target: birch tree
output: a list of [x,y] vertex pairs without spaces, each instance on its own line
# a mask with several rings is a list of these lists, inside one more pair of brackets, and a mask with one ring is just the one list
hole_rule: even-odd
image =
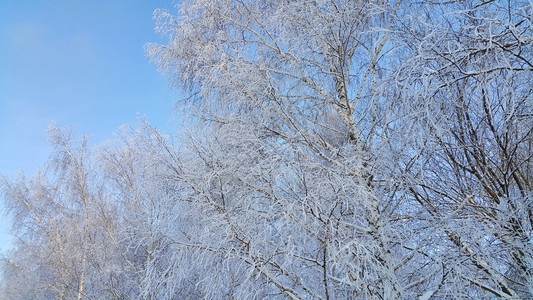
[[410,192],[433,219],[443,239],[437,244],[448,252],[441,257],[447,262],[442,272],[442,281],[435,295],[459,297],[474,297],[527,298],[532,296],[533,258],[531,239],[532,225],[532,134],[533,122],[531,90],[533,76],[531,2],[501,1],[479,2],[474,1],[430,4],[412,4],[411,9],[419,14],[411,17],[412,22],[405,24],[405,41],[413,50],[412,59],[405,65],[401,76],[408,82],[407,92],[409,100],[419,107],[425,140],[431,150],[425,153],[424,179]]
[[149,51],[164,72],[173,78],[173,82],[192,91],[184,109],[198,122],[194,137],[181,144],[186,146],[178,170],[184,170],[180,178],[190,189],[186,197],[204,224],[211,224],[196,230],[202,233],[177,242],[183,246],[182,255],[193,250],[191,257],[202,257],[196,268],[207,268],[212,264],[217,272],[208,272],[198,284],[208,283],[204,291],[210,297],[233,295],[237,297],[256,297],[278,294],[288,298],[346,298],[356,296],[390,299],[417,292],[414,285],[398,277],[419,271],[410,265],[409,253],[417,246],[409,246],[414,231],[401,223],[408,207],[400,209],[408,185],[407,174],[408,139],[395,133],[409,128],[399,122],[401,112],[394,111],[394,96],[384,83],[394,64],[390,34],[400,2],[320,1],[191,1],[183,3],[178,17],[159,11],[160,29],[171,37],[168,45],[151,45]]
[[92,160],[92,154],[87,145],[87,140],[76,141],[71,135],[69,130],[52,127],[49,132],[49,141],[53,148],[49,161],[38,174],[30,178],[21,177],[15,181],[2,180],[2,187],[6,206],[11,212],[14,223],[15,247],[3,261],[4,266],[3,270],[4,292],[11,299],[25,299],[29,298],[44,299],[56,298],[63,299],[73,299],[98,298],[114,294],[118,299],[116,286],[120,280],[121,267],[118,263],[117,256],[107,235],[118,230],[112,218],[113,214],[106,204],[107,192],[99,179],[98,172]]

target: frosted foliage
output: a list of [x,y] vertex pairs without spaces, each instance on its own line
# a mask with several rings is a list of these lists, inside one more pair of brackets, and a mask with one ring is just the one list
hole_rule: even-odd
[[118,297],[129,291],[130,285],[124,282],[124,274],[129,268],[120,260],[120,254],[114,251],[114,239],[117,232],[116,212],[107,202],[109,195],[103,184],[99,171],[92,160],[93,155],[86,145],[86,139],[76,140],[70,136],[70,131],[52,127],[49,131],[49,140],[53,150],[48,163],[39,173],[31,178],[27,178],[22,175],[14,182],[2,181],[6,207],[13,213],[14,233],[18,238],[15,242],[15,248],[3,259],[3,287],[9,299],[48,299],[52,298],[71,299],[84,297],[99,298],[114,295]]
[[13,299],[39,298],[156,299],[526,299],[533,296],[533,165],[532,46],[531,3],[524,1],[268,1],[193,0],[180,2],[177,13],[156,10],[157,30],[170,39],[166,45],[147,44],[147,53],[185,98],[176,103],[180,130],[165,134],[145,123],[123,128],[116,142],[93,150],[59,129],[52,129],[51,142],[55,149],[47,166],[35,177],[3,182],[4,199],[14,219],[17,247],[4,258],[2,290]]

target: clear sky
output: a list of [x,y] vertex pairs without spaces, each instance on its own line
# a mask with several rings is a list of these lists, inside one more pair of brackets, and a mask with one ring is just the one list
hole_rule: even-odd
[[[98,143],[113,138],[113,133],[121,124],[137,122],[138,114],[142,114],[154,125],[165,130],[171,130],[172,124],[168,125],[173,104],[178,97],[177,92],[169,90],[167,80],[157,72],[156,68],[145,55],[143,47],[146,42],[164,42],[164,38],[154,32],[153,11],[157,8],[173,9],[172,0],[0,0],[0,174],[12,179],[17,171],[23,170],[26,175],[32,175],[45,161],[48,154],[46,131],[49,124],[55,122],[60,126],[74,126],[74,134],[91,134],[93,142]],[[0,251],[9,248],[8,226],[4,217],[0,214]]]

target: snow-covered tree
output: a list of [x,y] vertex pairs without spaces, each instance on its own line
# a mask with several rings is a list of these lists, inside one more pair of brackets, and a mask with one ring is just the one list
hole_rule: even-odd
[[124,264],[113,242],[118,230],[116,215],[109,202],[109,195],[98,169],[94,162],[94,155],[87,145],[87,139],[76,140],[71,135],[70,130],[51,127],[49,133],[49,140],[53,149],[48,162],[37,175],[27,178],[22,175],[15,181],[2,180],[1,185],[6,206],[11,213],[15,238],[14,247],[3,260],[2,292],[9,299],[76,299],[89,298],[124,297],[123,273],[127,270],[128,266]]
[[[159,11],[160,29],[172,38],[167,46],[151,45],[149,50],[163,71],[192,93],[183,110],[191,115],[197,128],[192,137],[181,142],[183,149],[176,167],[189,189],[184,199],[190,208],[187,214],[202,217],[196,233],[176,241],[181,246],[176,262],[176,269],[185,262],[204,273],[197,284],[209,296],[261,297],[279,294],[289,298],[346,298],[355,296],[391,299],[405,295],[418,296],[418,285],[407,279],[422,270],[414,258],[424,222],[407,222],[416,213],[406,196],[413,181],[409,178],[413,151],[409,135],[410,125],[403,121],[406,111],[395,109],[399,94],[389,86],[401,52],[395,53],[396,43],[391,36],[400,4],[367,1],[191,1],[182,4],[178,18]],[[172,274],[178,282],[190,272]]]
[[531,237],[533,227],[532,190],[533,99],[531,95],[533,83],[533,30],[531,22],[532,4],[524,1],[497,1],[448,2],[428,5],[413,4],[410,10],[417,13],[402,29],[406,43],[412,50],[411,58],[400,73],[406,85],[405,93],[418,110],[426,149],[431,150],[424,153],[424,171],[412,193],[431,217],[442,238],[433,248],[446,249],[444,253],[438,252],[444,263],[442,283],[436,295],[514,298],[531,297],[533,292],[533,248]]

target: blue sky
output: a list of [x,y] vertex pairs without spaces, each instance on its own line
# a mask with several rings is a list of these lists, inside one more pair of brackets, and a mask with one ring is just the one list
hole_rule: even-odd
[[[31,175],[45,162],[48,152],[46,129],[53,121],[60,126],[74,126],[74,134],[91,134],[93,142],[97,143],[113,138],[113,132],[122,124],[136,122],[139,114],[144,115],[152,124],[165,130],[171,130],[171,109],[178,96],[176,92],[169,90],[167,80],[157,72],[156,68],[145,55],[143,47],[146,42],[164,42],[164,38],[154,33],[153,11],[157,8],[173,9],[172,1],[110,0],[0,0],[0,174],[11,178],[21,169],[27,175]],[[8,228],[5,218],[0,216],[0,251],[9,248]]]

